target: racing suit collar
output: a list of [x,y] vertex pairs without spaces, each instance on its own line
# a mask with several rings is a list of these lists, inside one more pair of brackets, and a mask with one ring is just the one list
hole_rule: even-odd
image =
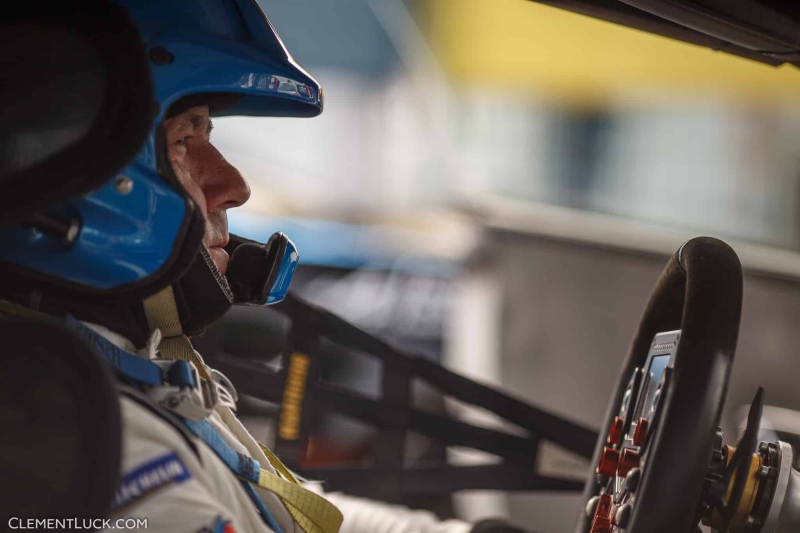
[[151,360],[157,358],[157,352],[162,336],[160,329],[153,330],[143,348],[137,348],[132,341],[102,325],[94,324],[90,322],[83,322],[84,325],[113,344],[125,351],[136,354],[144,359]]

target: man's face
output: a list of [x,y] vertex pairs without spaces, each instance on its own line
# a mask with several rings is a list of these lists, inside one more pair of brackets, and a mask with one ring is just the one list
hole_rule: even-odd
[[229,164],[209,140],[212,126],[207,105],[191,108],[179,115],[164,121],[169,158],[178,179],[202,211],[206,222],[203,244],[208,249],[213,260],[223,275],[227,268],[229,257],[223,249],[229,239],[226,210],[244,204],[250,196],[250,188],[236,168]]

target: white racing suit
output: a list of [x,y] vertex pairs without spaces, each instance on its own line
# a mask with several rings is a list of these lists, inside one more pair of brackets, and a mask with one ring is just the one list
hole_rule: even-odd
[[[135,396],[122,394],[121,409],[123,433],[120,484],[111,518],[130,518],[147,519],[147,530],[157,532],[273,532],[260,515],[239,479],[205,442],[195,437]],[[335,493],[323,495],[342,511],[344,518],[340,533],[469,533],[471,525],[458,520],[440,521],[431,513]],[[218,406],[208,419],[222,438],[231,448],[258,461],[263,469],[275,474],[274,468],[257,443],[228,407]],[[256,488],[273,519],[284,533],[305,533],[279,497],[268,491]],[[145,348],[137,351],[129,341],[100,326],[86,325],[125,351],[150,359],[154,358],[160,337],[159,333],[154,334]],[[320,488],[308,487],[315,492],[321,493]]]

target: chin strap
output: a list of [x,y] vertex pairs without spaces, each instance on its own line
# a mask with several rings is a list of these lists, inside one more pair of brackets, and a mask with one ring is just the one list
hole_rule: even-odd
[[194,349],[188,338],[183,332],[176,302],[172,287],[169,286],[158,293],[144,300],[143,304],[148,324],[151,330],[159,329],[162,334],[162,340],[157,348],[162,358],[173,360],[185,360],[193,364],[202,378],[211,381],[208,370],[202,358]]

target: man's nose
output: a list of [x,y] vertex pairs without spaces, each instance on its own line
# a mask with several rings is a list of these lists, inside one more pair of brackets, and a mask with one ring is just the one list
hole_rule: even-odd
[[247,202],[251,194],[250,187],[239,171],[225,159],[222,155],[213,145],[209,145],[207,160],[203,165],[202,172],[204,176],[202,189],[206,200],[207,210],[211,212],[238,207]]

